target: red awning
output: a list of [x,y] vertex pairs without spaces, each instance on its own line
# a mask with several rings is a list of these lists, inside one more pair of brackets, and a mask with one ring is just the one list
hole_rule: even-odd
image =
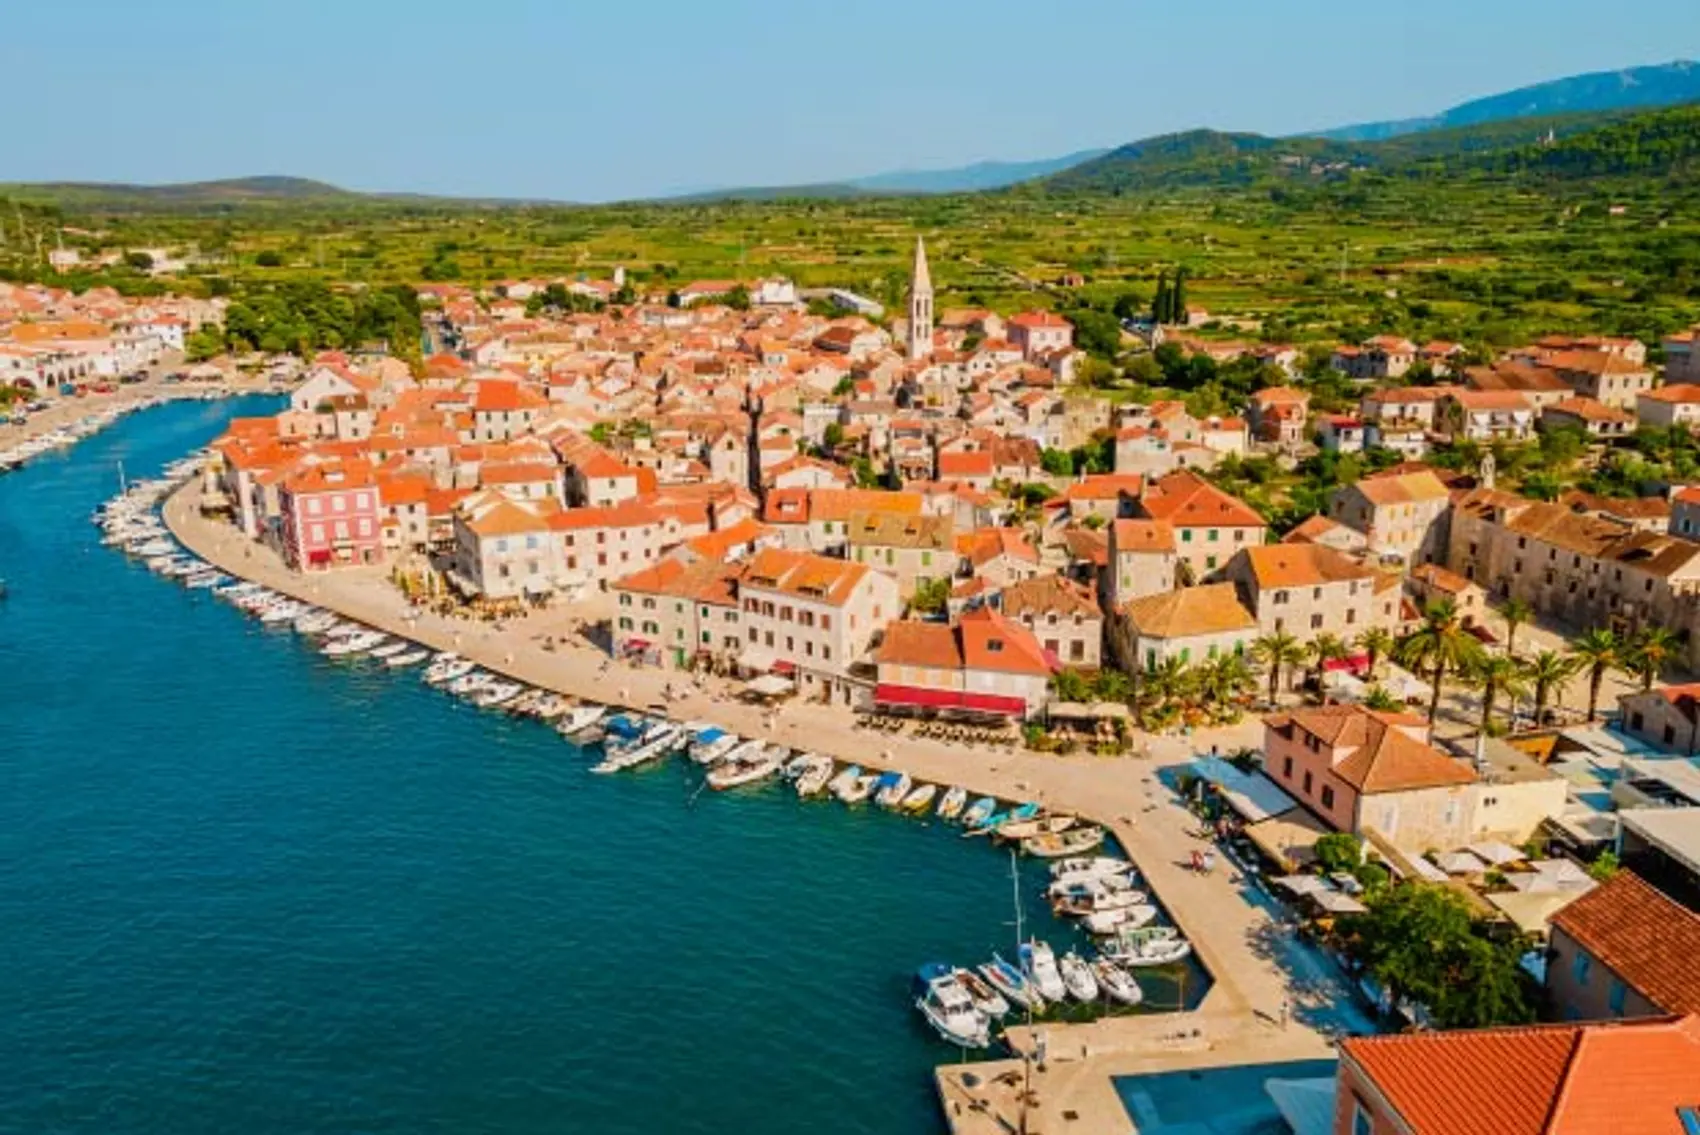
[[1025,699],[1018,697],[971,693],[965,693],[962,697],[962,708],[1008,716],[1024,716],[1027,709]]
[[779,659],[774,662],[771,668],[772,672],[780,674],[794,674],[797,668],[795,662],[789,660]]
[[1324,669],[1329,672],[1346,671],[1356,674],[1367,673],[1369,661],[1368,654],[1359,654],[1342,659],[1329,659],[1324,664]]
[[874,690],[874,699],[877,704],[938,709],[957,709],[1008,716],[1024,716],[1027,709],[1025,699],[1015,697],[926,688],[883,683]]
[[330,549],[313,549],[308,551],[308,562],[311,564],[318,564],[329,563],[332,558],[332,553]]

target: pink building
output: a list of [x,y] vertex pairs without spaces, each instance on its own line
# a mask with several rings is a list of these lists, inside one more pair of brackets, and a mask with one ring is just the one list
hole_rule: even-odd
[[301,467],[285,477],[280,491],[283,549],[288,564],[299,571],[375,563],[382,559],[382,510],[373,470],[363,463],[334,461]]
[[1073,326],[1069,321],[1053,313],[1040,311],[1021,313],[1011,318],[1007,325],[1008,340],[1022,351],[1024,358],[1031,359],[1072,347]]

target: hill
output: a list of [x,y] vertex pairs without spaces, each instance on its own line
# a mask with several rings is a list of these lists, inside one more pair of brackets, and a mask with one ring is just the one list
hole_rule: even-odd
[[1056,158],[1027,161],[984,161],[961,167],[931,170],[898,171],[854,179],[844,183],[849,188],[880,193],[914,193],[927,194],[969,192],[1000,188],[1065,170],[1102,156],[1108,150],[1101,148],[1073,153]]
[[1660,107],[1700,100],[1700,64],[1685,59],[1673,63],[1572,76],[1471,100],[1429,117],[1359,124],[1317,132],[1309,136],[1344,142],[1375,141],[1438,128],[1473,126],[1531,117]]
[[199,207],[274,202],[297,203],[312,201],[352,201],[365,196],[327,183],[304,178],[271,175],[195,182],[152,185],[90,182],[47,182],[0,185],[0,192],[25,200],[47,200],[62,204],[96,208]]

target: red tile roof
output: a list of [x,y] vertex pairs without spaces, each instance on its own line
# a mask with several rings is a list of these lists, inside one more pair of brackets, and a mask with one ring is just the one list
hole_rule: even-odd
[[1674,1013],[1700,1013],[1700,916],[1668,897],[1632,872],[1622,870],[1615,877],[1560,910],[1551,922],[1585,948],[1599,962],[1664,1011]]

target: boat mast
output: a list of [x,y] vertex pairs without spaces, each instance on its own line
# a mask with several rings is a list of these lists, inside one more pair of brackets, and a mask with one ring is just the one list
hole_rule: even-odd
[[120,482],[121,493],[127,493],[127,480],[125,474],[123,462],[121,458],[118,461],[118,471]]

